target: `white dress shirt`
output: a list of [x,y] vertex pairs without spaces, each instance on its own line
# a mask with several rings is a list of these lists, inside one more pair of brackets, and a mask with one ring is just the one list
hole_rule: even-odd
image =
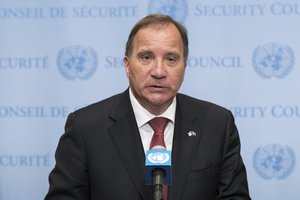
[[176,108],[176,98],[175,96],[171,104],[165,112],[158,116],[152,114],[139,104],[139,103],[132,93],[131,88],[129,90],[129,95],[130,99],[133,109],[137,123],[140,134],[144,149],[144,153],[145,152],[150,149],[149,148],[152,137],[154,133],[154,132],[148,122],[149,121],[155,117],[164,117],[169,119],[170,120],[167,125],[165,129],[164,135],[164,139],[166,146],[167,150],[172,150],[172,145],[174,133],[175,112]]

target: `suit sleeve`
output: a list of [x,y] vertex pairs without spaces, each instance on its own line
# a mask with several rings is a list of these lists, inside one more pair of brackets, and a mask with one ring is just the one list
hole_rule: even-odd
[[222,163],[220,168],[218,193],[219,199],[224,200],[233,200],[231,199],[240,200],[249,200],[251,199],[249,195],[247,179],[246,174],[246,170],[241,157],[240,152],[240,146],[241,148],[240,141],[238,131],[236,126],[234,122],[234,119],[230,111],[229,112],[226,125],[225,132],[225,137],[223,149]]
[[84,144],[80,130],[80,126],[74,114],[70,114],[67,120],[65,128],[65,132],[60,139],[55,155],[56,164],[49,176],[49,181],[50,187],[48,193],[45,198],[45,200],[85,200],[90,199],[89,194],[89,185],[87,165],[85,153]]

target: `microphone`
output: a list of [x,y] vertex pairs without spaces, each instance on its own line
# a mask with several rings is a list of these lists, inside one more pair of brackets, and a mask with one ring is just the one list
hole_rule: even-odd
[[171,178],[171,151],[163,149],[152,149],[147,151],[146,152],[146,185],[153,185],[154,191],[154,198],[155,200],[159,200],[163,199],[163,185],[170,185],[172,181]]

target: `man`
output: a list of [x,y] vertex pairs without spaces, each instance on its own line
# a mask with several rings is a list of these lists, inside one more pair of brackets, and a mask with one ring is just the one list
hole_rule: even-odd
[[172,152],[172,185],[168,186],[167,199],[172,200],[211,200],[222,199],[249,200],[248,188],[245,168],[240,155],[240,143],[238,134],[231,112],[219,106],[177,93],[183,80],[188,54],[188,40],[186,30],[182,25],[165,15],[154,14],[145,17],[134,26],[128,38],[124,60],[125,67],[130,87],[124,92],[70,114],[66,123],[65,132],[61,138],[56,153],[56,165],[49,177],[50,187],[46,200],[140,200],[153,200],[153,187],[145,184],[145,151],[150,148],[151,139],[154,132],[148,121],[156,117],[163,117],[168,119],[164,134],[165,147]]

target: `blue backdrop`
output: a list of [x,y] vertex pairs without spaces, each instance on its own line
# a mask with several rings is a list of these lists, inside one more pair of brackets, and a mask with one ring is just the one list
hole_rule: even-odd
[[85,0],[59,0],[0,0],[0,173],[0,200],[42,200],[48,189],[48,175],[54,164],[54,153],[68,113],[86,105],[123,91],[129,86],[122,62],[127,38],[130,30],[137,20],[150,13],[164,13],[172,16],[184,24],[189,31],[190,51],[184,84],[181,89],[183,93],[219,104],[230,109],[234,114],[240,133],[242,145],[242,154],[247,168],[250,191],[253,200],[300,200],[300,170],[297,162],[300,152],[300,105],[299,101],[300,75],[298,60],[300,55],[300,2],[296,0],[250,0],[237,1],[197,0],[150,0],[146,1],[130,0],[124,1]]

